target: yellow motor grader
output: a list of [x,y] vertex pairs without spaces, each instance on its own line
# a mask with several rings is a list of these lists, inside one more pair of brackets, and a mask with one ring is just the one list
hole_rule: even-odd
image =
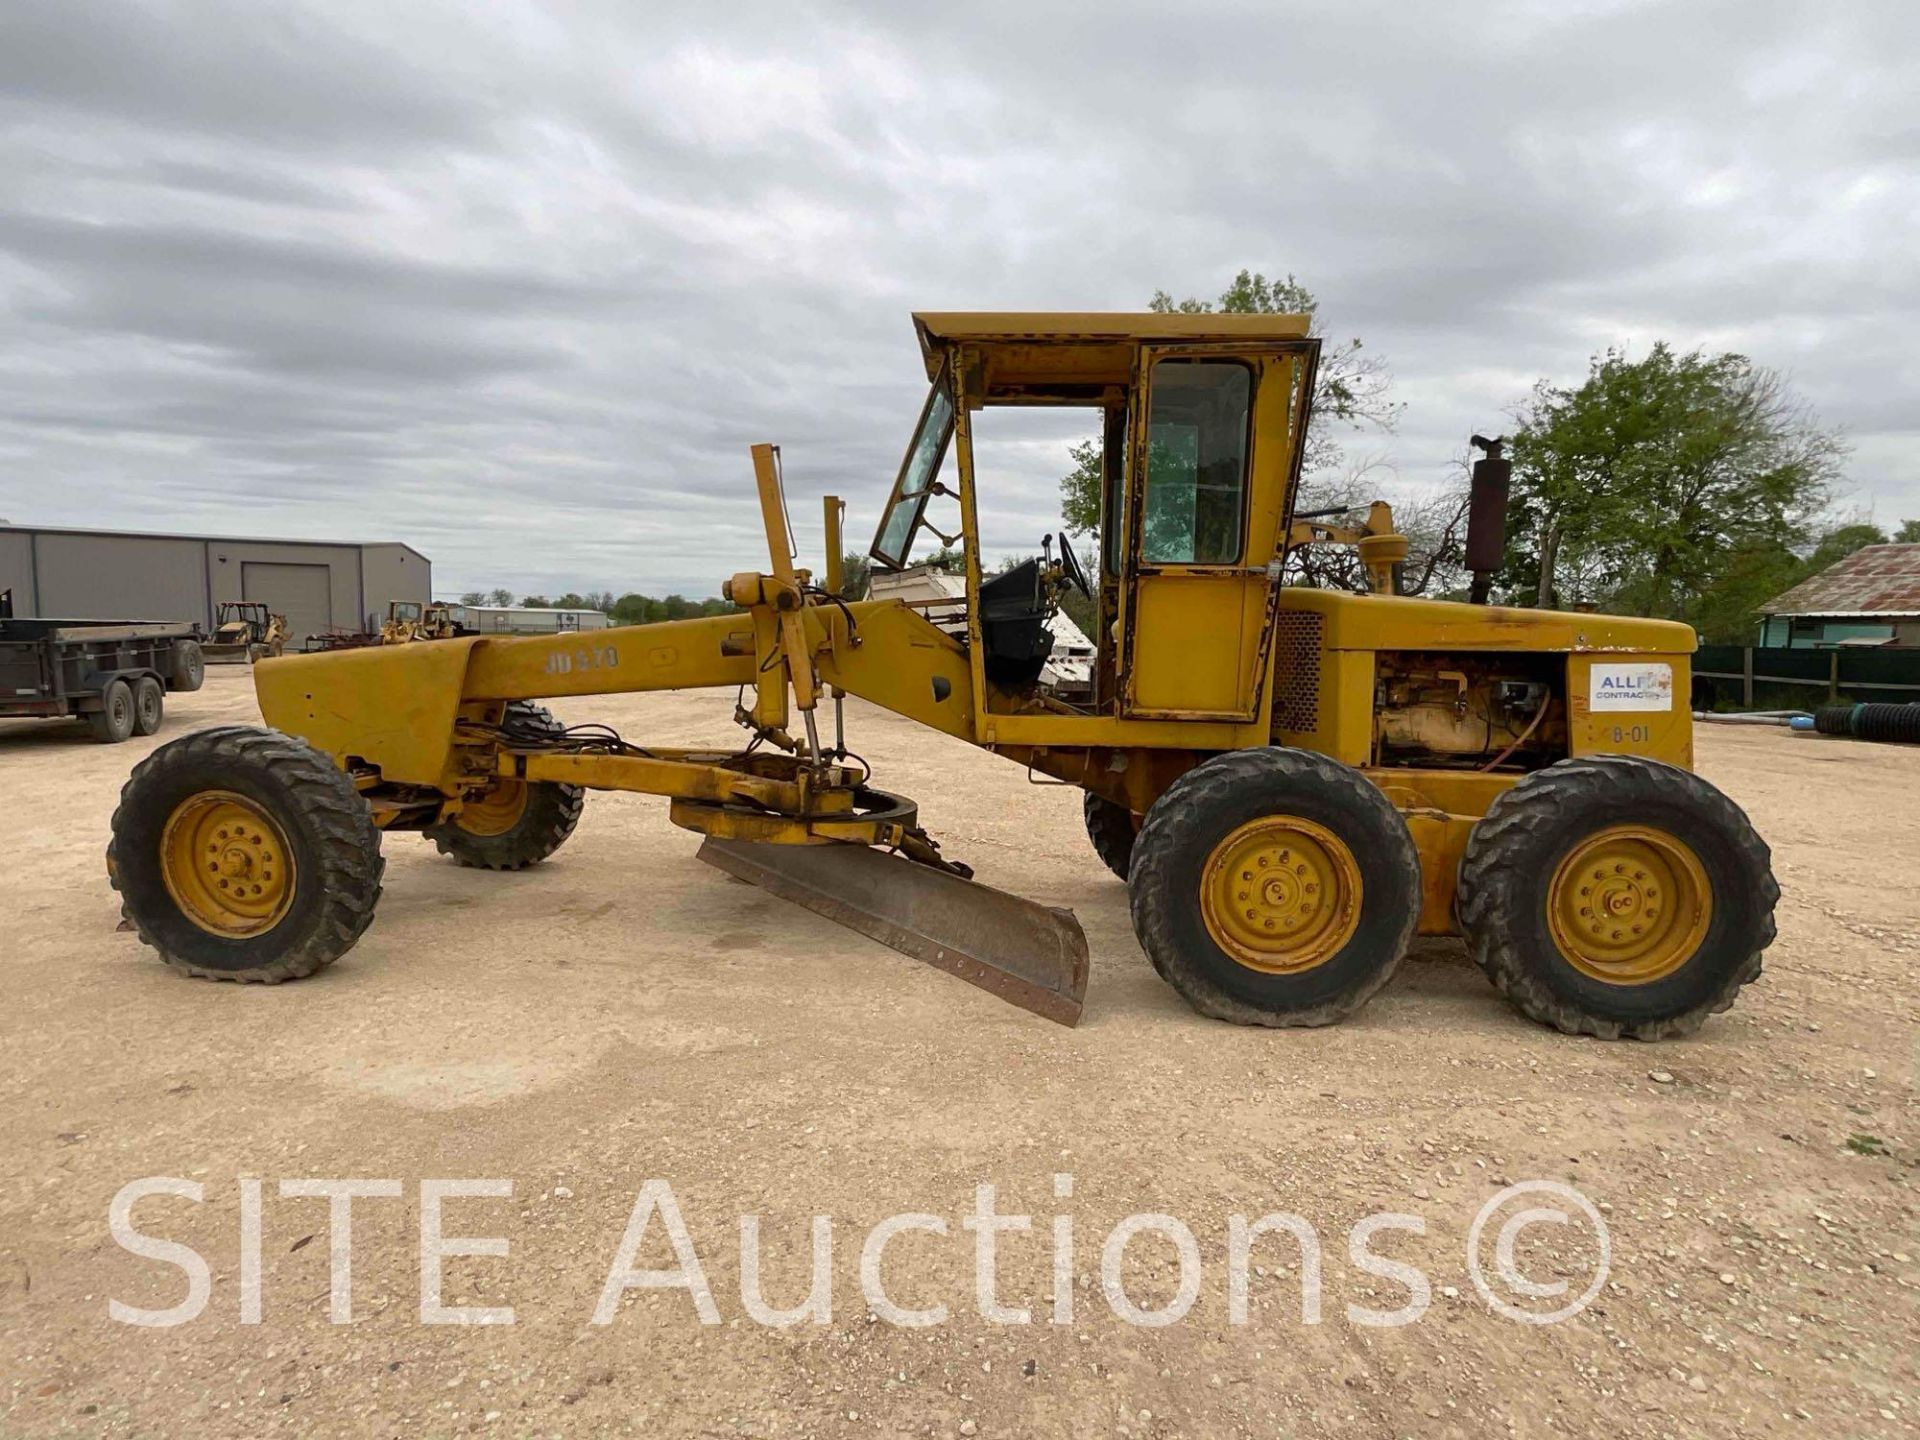
[[[1431,601],[1392,593],[1406,545],[1380,507],[1360,526],[1319,525],[1293,513],[1318,349],[1303,316],[955,313],[914,316],[930,387],[871,548],[874,566],[903,569],[926,532],[965,549],[964,625],[929,620],[925,602],[846,599],[841,592],[840,502],[826,496],[826,562],[820,573],[796,566],[777,448],[751,450],[770,564],[725,582],[737,614],[525,639],[477,636],[270,660],[254,671],[266,728],[222,726],[162,746],[134,771],[115,814],[108,866],[131,926],[171,965],[197,976],[271,982],[310,974],[348,951],[371,921],[382,884],[382,832],[418,831],[460,864],[510,871],[547,858],[569,837],[590,788],[662,794],[673,822],[706,836],[702,857],[1055,1020],[1080,1016],[1089,955],[1074,916],[980,885],[923,830],[914,802],[877,789],[843,738],[840,698],[850,694],[1083,790],[1087,831],[1098,858],[1126,882],[1136,937],[1154,968],[1201,1013],[1263,1026],[1329,1023],[1353,1012],[1388,981],[1415,934],[1462,933],[1492,981],[1523,1013],[1568,1032],[1652,1039],[1691,1030],[1758,974],[1777,896],[1767,850],[1738,808],[1692,772],[1688,684],[1693,631],[1669,622]],[[1082,562],[1067,539],[999,576],[982,567],[974,425],[997,406],[1084,406],[1105,436],[1099,553]],[[695,687],[734,691],[740,743],[688,750],[555,719],[536,700]],[[1071,586],[1097,607],[1092,693],[1067,701],[1040,684],[1057,603]],[[1373,594],[1283,585],[1291,545],[1355,543]],[[1483,580],[1498,564],[1505,461],[1477,465],[1468,563]]]

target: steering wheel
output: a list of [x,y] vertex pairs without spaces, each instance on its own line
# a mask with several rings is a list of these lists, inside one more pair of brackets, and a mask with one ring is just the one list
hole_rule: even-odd
[[1090,586],[1085,574],[1071,546],[1066,534],[1063,530],[1059,535],[1061,567],[1066,580],[1078,589],[1088,599],[1092,598]]

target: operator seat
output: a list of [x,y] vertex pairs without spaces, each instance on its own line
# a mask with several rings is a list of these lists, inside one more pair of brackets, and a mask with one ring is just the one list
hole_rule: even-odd
[[991,580],[983,581],[979,591],[980,619],[985,652],[984,667],[987,678],[1002,688],[1019,688],[1034,684],[1052,652],[1054,637],[1047,623],[1051,610],[1041,580],[1039,561],[1029,559]]

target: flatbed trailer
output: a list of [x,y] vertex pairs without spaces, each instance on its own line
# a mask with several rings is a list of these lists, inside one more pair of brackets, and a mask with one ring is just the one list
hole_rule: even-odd
[[165,691],[196,691],[203,682],[204,665],[198,628],[189,622],[12,617],[9,592],[0,595],[0,717],[86,718],[97,739],[114,744],[134,734],[155,734],[163,719]]

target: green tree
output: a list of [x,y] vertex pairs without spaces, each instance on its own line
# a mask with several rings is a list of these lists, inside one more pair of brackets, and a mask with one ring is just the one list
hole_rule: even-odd
[[530,608],[552,608],[552,603],[547,597],[538,595],[523,595],[519,602],[520,606]]
[[1515,474],[1509,511],[1510,559],[1501,579],[1510,594],[1544,605],[1588,601],[1628,613],[1692,620],[1709,613],[1721,618],[1790,556],[1807,548],[1814,519],[1827,503],[1847,447],[1836,433],[1824,430],[1778,375],[1737,354],[1678,353],[1661,341],[1640,361],[1612,349],[1593,359],[1587,379],[1577,387],[1536,386],[1511,443]]
[[1893,537],[1894,543],[1920,543],[1920,519],[1909,519],[1903,521]]
[[1805,563],[1806,574],[1810,576],[1826,569],[1866,546],[1889,543],[1887,533],[1872,523],[1856,521],[1844,524],[1829,530],[1821,536]]
[[498,607],[505,607],[514,605],[514,592],[504,588],[496,588],[488,592],[485,603]]
[[842,557],[842,598],[851,601],[866,598],[872,563],[867,555],[848,551]]
[[480,591],[468,591],[461,594],[459,598],[459,603],[470,606],[485,605],[487,597],[486,592]]
[[1069,453],[1074,463],[1073,469],[1060,480],[1063,525],[1071,535],[1097,536],[1102,521],[1101,506],[1103,443],[1096,437],[1071,446]]
[[629,591],[615,599],[606,611],[617,625],[651,624],[667,620],[682,619],[737,612],[738,607],[718,597],[694,600],[678,595],[656,598]]
[[616,624],[627,625],[651,623],[665,617],[658,601],[641,594],[630,592],[617,598],[609,614]]

